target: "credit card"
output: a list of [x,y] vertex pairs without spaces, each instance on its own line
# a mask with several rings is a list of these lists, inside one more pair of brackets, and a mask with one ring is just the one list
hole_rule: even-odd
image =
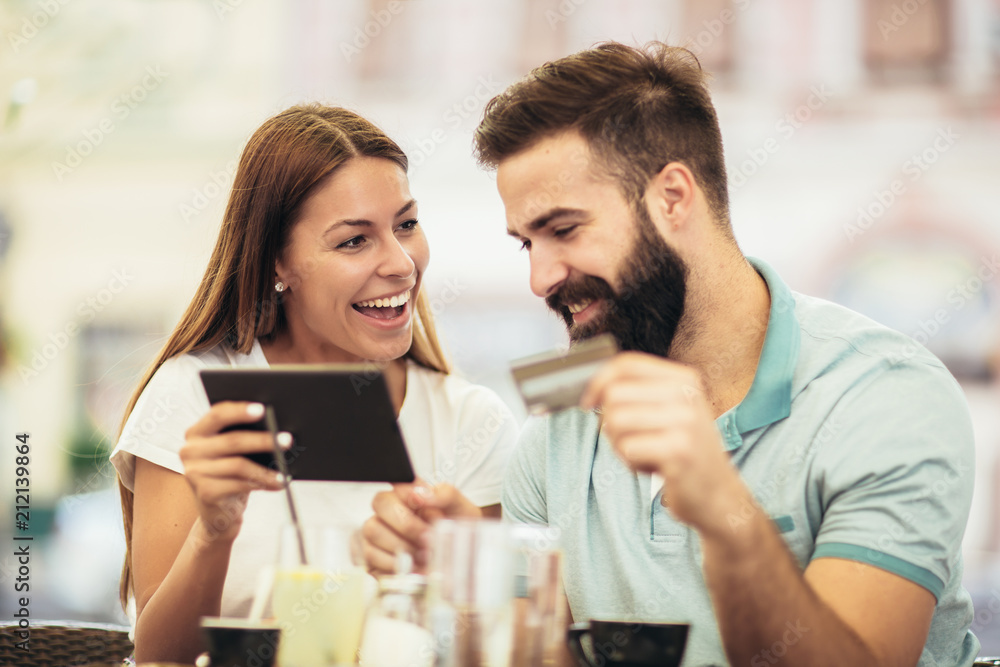
[[616,354],[618,349],[613,336],[607,333],[573,344],[568,351],[554,350],[511,361],[511,372],[529,413],[539,415],[577,406],[587,383],[604,361]]

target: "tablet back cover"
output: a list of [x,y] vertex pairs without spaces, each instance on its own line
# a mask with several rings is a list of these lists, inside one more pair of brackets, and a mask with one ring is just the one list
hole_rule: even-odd
[[[413,482],[415,475],[392,408],[384,376],[372,367],[359,365],[327,367],[272,367],[268,369],[209,369],[199,372],[210,403],[228,400],[260,402],[274,407],[279,429],[293,434],[294,444],[285,454],[292,479],[367,482]],[[227,430],[266,430],[263,420],[255,423],[237,426]],[[270,454],[250,457],[267,466],[277,468]]]

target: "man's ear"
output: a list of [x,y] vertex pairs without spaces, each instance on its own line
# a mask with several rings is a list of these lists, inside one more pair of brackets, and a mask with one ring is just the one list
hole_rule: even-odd
[[670,162],[651,178],[645,194],[646,204],[651,218],[662,233],[674,232],[686,225],[694,209],[696,193],[695,179],[690,169],[680,162]]

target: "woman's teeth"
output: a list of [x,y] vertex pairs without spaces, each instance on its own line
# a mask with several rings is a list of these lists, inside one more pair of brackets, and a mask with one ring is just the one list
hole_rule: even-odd
[[360,302],[356,305],[363,307],[397,307],[405,305],[408,301],[411,294],[411,289],[402,294],[390,298],[378,299]]

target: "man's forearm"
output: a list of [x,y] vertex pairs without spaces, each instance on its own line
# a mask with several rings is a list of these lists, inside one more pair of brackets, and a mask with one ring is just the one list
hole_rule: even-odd
[[705,577],[713,602],[724,647],[732,666],[766,667],[782,660],[782,664],[814,667],[851,665],[857,667],[877,664],[876,658],[853,630],[819,599],[807,582],[785,543],[763,511],[758,511],[748,523],[723,534],[702,538]]

